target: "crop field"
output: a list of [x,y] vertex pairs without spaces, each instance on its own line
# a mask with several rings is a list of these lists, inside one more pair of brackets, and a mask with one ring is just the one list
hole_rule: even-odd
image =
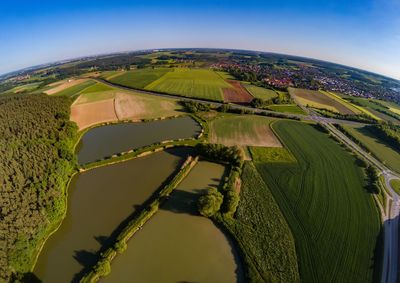
[[355,114],[353,111],[342,103],[323,93],[319,91],[307,90],[305,89],[289,88],[289,92],[294,99],[304,106],[308,106],[316,108],[325,109],[343,114]]
[[374,264],[379,265],[379,260],[374,263],[374,252],[381,227],[379,215],[371,195],[366,191],[363,171],[357,164],[354,158],[324,133],[317,130],[311,125],[298,122],[281,120],[274,123],[273,128],[296,159],[298,163],[267,163],[257,162],[256,167],[268,187],[272,192],[287,221],[295,239],[301,282],[371,282],[378,275],[374,271]]
[[246,89],[250,92],[253,97],[265,100],[269,100],[278,96],[276,92],[273,90],[261,87],[256,86],[254,85],[248,84],[244,86],[246,87]]
[[89,127],[96,124],[107,122],[117,121],[118,119],[115,113],[114,106],[114,99],[103,100],[89,103],[79,104],[73,104],[71,107],[71,115],[70,119],[75,122],[78,126],[79,130]]
[[231,80],[227,81],[231,84],[232,88],[224,88],[223,91],[224,98],[224,102],[239,103],[243,103],[247,104],[251,102],[252,101],[254,97],[249,93],[247,89],[243,87],[239,81]]
[[361,114],[363,113],[362,110],[361,110],[351,103],[350,102],[343,99],[338,95],[334,93],[326,91],[322,91],[322,89],[320,92],[335,100],[340,103],[344,106],[351,110],[354,114]]
[[187,97],[194,97],[216,101],[223,101],[223,88],[233,88],[230,84],[222,79],[217,73],[211,70],[203,69],[196,69],[176,68],[172,71],[167,73],[163,76],[145,87],[148,90],[184,96]]
[[95,82],[91,80],[86,80],[82,82],[73,86],[66,88],[58,92],[53,94],[53,95],[60,96],[65,96],[74,97],[80,94],[80,92],[89,87],[95,84]]
[[225,116],[220,116],[210,122],[210,142],[222,144],[229,146],[237,145],[240,146],[254,146],[277,147],[281,147],[282,145],[271,129],[270,124],[274,119],[259,116],[241,115],[223,115]]
[[360,128],[348,126],[344,126],[345,130],[349,132],[353,137],[359,141],[374,155],[382,162],[393,170],[394,170],[400,173],[400,153],[385,143],[381,140],[374,134],[369,131],[365,127]]
[[[353,97],[344,95],[340,95],[347,100],[352,101],[355,106],[359,108],[365,113],[377,120],[384,120],[393,122],[397,122],[399,121],[395,118],[390,116],[392,115],[396,115],[396,114],[385,106],[386,101],[376,100],[370,100],[365,98],[357,97]],[[400,114],[398,118],[400,119]],[[373,103],[376,102],[378,103]]]
[[[88,84],[83,84],[89,81],[87,79],[72,79],[70,80],[66,80],[45,91],[46,94],[51,95],[65,95],[69,96],[78,92],[82,90],[86,87],[90,85]],[[94,83],[95,82],[91,81],[90,81],[93,85]]]
[[278,104],[276,105],[270,105],[269,104],[268,109],[279,112],[296,114],[300,114],[304,115],[306,114],[298,105],[294,104]]
[[120,75],[115,75],[109,76],[108,80],[113,83],[134,88],[140,89],[144,89],[148,85],[153,82],[157,80],[170,71],[170,69],[162,68],[157,69],[139,69],[125,72]]
[[249,282],[300,282],[295,246],[293,236],[283,215],[272,194],[251,162],[246,162],[241,176],[242,181],[239,205],[234,220],[227,223],[244,253],[244,257],[248,270]]
[[296,162],[296,160],[293,156],[287,149],[282,147],[280,148],[274,147],[276,148],[270,147],[249,147],[249,150],[251,155],[254,162],[278,162],[282,163],[291,162]]
[[177,100],[157,97],[140,94],[133,91],[122,91],[100,83],[96,83],[82,91],[79,97],[71,107],[71,120],[75,121],[81,129],[100,123],[122,120],[132,120],[136,121],[144,119],[151,119],[175,116],[182,114],[182,107],[178,104]]
[[10,90],[6,91],[9,92],[14,93],[18,93],[27,91],[32,91],[38,88],[41,83],[39,82],[32,82],[34,83],[30,83],[15,87]]
[[127,93],[117,93],[115,100],[115,109],[117,117],[121,120],[129,119],[130,120],[151,119],[174,116],[182,114],[182,107],[178,104],[176,100],[171,99],[167,99],[145,95],[137,93],[131,92]]

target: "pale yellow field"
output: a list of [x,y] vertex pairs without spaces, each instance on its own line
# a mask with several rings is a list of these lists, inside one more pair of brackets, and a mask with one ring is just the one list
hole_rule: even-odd
[[[53,88],[50,89],[45,91],[46,94],[51,95],[57,93],[66,89],[84,82],[88,80],[86,79],[71,79],[60,83],[61,82],[56,82]],[[50,86],[54,85],[52,84],[48,85]]]

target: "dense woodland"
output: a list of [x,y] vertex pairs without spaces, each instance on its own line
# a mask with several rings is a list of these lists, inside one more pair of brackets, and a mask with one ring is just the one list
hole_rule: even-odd
[[18,278],[24,273],[29,271],[42,241],[53,227],[58,224],[65,210],[65,188],[70,176],[75,168],[76,161],[73,149],[77,136],[77,129],[76,124],[69,121],[69,112],[71,101],[65,97],[49,97],[43,94],[32,95],[24,95],[2,96],[0,100],[0,188],[0,281],[8,281],[11,277]]

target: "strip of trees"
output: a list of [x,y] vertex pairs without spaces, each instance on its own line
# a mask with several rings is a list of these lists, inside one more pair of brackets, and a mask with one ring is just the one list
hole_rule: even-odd
[[4,282],[21,278],[22,274],[29,271],[34,261],[39,246],[62,217],[65,210],[65,188],[72,173],[76,168],[76,160],[73,150],[77,137],[77,125],[69,121],[71,99],[64,97],[52,97],[42,94],[25,94],[0,97],[0,227],[0,281]]

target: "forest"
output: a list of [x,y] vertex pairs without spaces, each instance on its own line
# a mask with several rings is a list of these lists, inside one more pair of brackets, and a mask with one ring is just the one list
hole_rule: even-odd
[[71,100],[66,97],[52,97],[42,94],[28,94],[26,95],[5,95],[0,97],[0,184],[1,188],[0,199],[0,281],[14,281],[21,278],[25,273],[30,271],[43,241],[58,224],[65,212],[65,189],[70,176],[76,168],[76,162],[74,152],[74,146],[77,139],[77,125],[69,121]]

